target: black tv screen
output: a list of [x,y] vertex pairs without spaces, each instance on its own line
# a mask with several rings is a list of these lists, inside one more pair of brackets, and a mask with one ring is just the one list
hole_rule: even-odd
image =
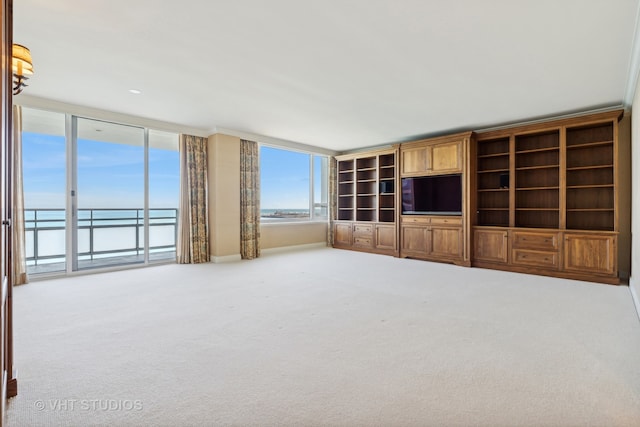
[[446,175],[402,178],[402,214],[408,214],[439,215],[462,215],[462,183],[460,174]]

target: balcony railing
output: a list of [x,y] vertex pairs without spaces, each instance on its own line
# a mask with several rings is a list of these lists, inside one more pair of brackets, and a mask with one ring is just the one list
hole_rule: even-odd
[[[114,259],[119,258],[120,264],[143,261],[144,257],[144,209],[78,209],[77,223],[78,261],[85,267],[94,267],[114,264]],[[64,269],[66,240],[65,209],[25,209],[25,231],[27,264],[30,273],[56,270],[53,264],[59,264],[58,270]],[[175,256],[176,244],[178,210],[174,208],[149,209],[149,257],[155,259],[167,259]],[[46,266],[50,268],[37,268]]]

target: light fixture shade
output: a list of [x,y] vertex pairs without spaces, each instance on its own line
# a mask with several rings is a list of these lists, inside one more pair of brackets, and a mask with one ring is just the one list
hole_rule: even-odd
[[20,76],[32,75],[34,72],[33,68],[31,55],[29,49],[24,46],[17,44],[13,44],[12,49],[12,68],[13,74]]

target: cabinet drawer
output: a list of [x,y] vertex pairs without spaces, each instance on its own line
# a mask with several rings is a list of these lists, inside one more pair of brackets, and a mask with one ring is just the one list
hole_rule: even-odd
[[442,218],[435,217],[431,218],[431,224],[436,224],[443,225],[441,224],[454,225],[462,225],[462,219],[461,217],[457,218]]
[[428,217],[402,217],[402,223],[413,224],[429,224],[430,222],[430,218]]
[[557,251],[559,247],[559,233],[547,232],[534,232],[514,231],[511,235],[512,248],[516,249],[520,248],[527,249],[537,249],[553,251]]
[[559,265],[558,252],[551,252],[516,249],[512,250],[512,262],[516,264],[549,268],[557,269]]
[[373,246],[373,240],[371,237],[355,236],[354,235],[353,242],[353,246],[362,247],[372,248]]
[[363,234],[371,235],[373,231],[373,226],[370,224],[355,224],[353,228],[353,231],[354,235]]

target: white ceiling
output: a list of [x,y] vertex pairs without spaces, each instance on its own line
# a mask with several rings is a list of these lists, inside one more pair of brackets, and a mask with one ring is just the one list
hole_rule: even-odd
[[[14,0],[14,42],[30,47],[36,72],[25,91],[31,96],[174,123],[212,133],[217,129],[232,129],[342,151],[453,131],[472,129],[624,103],[629,87],[636,82],[631,62],[639,0],[185,0],[174,2],[151,0]],[[129,94],[129,89],[141,89],[142,95]]]

